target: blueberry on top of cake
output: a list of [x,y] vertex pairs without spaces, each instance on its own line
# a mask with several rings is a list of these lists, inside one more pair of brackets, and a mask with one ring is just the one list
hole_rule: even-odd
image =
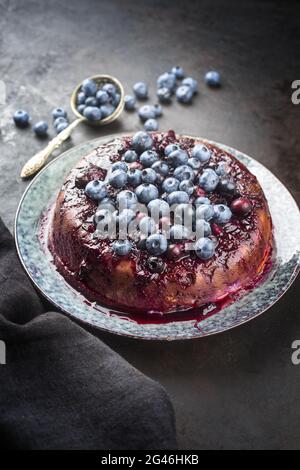
[[271,219],[266,199],[257,180],[241,162],[224,150],[199,139],[176,135],[172,130],[167,133],[151,133],[141,132],[114,139],[100,146],[82,159],[68,175],[55,203],[49,231],[49,245],[56,267],[72,286],[84,293],[87,298],[124,310],[165,313],[184,310],[220,301],[229,295],[254,284],[262,273],[270,255],[273,243]]

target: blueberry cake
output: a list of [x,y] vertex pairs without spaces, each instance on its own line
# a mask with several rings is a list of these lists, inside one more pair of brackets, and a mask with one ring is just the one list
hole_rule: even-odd
[[273,245],[272,224],[267,202],[257,179],[233,156],[218,147],[197,139],[177,135],[172,131],[165,133],[147,133],[142,131],[135,134],[113,139],[94,150],[80,161],[66,178],[51,212],[48,243],[56,267],[69,283],[89,299],[124,311],[167,314],[219,302],[241,290],[250,288],[259,280],[269,262]]

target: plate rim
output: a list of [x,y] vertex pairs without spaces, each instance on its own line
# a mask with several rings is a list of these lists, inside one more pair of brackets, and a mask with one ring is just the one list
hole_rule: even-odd
[[[58,159],[66,157],[68,153],[88,144],[91,146],[90,152],[95,148],[93,144],[99,144],[99,140],[108,140],[112,138],[121,138],[133,134],[129,131],[128,132],[116,133],[98,137],[91,140],[85,141],[71,147],[55,157],[40,170],[29,183],[22,195],[16,211],[13,228],[15,245],[19,260],[28,277],[38,292],[42,294],[48,301],[71,319],[89,327],[95,328],[104,332],[137,340],[152,341],[173,341],[196,340],[217,335],[241,326],[255,319],[267,311],[272,307],[284,296],[296,279],[300,271],[300,263],[299,261],[288,281],[280,292],[276,297],[269,305],[252,316],[241,321],[236,325],[225,327],[221,330],[217,331],[205,332],[201,335],[197,336],[174,336],[170,335],[163,337],[151,336],[151,333],[145,336],[141,336],[133,333],[114,330],[92,323],[87,320],[78,317],[65,309],[45,293],[34,278],[27,267],[20,251],[17,229],[18,219],[24,199],[31,188],[42,173],[46,172],[51,165],[55,163]],[[228,151],[232,150],[248,158],[268,171],[285,189],[294,202],[300,216],[300,209],[295,199],[289,190],[285,185],[270,169],[254,158],[234,147],[209,139],[194,135],[178,133],[176,131],[176,136],[202,140],[202,141],[213,144]],[[300,251],[298,259],[300,261]],[[76,294],[76,289],[73,293]],[[155,134],[155,132],[149,134]]]

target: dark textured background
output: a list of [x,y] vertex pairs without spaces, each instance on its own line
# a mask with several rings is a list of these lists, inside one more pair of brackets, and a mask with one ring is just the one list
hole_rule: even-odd
[[[296,2],[172,1],[75,0],[71,1],[0,0],[0,78],[6,83],[7,103],[0,108],[1,129],[0,154],[0,214],[11,229],[17,204],[27,183],[19,180],[19,172],[26,160],[46,143],[33,138],[32,130],[17,131],[10,121],[13,110],[22,107],[28,109],[34,120],[50,119],[50,110],[57,105],[67,107],[73,86],[87,76],[101,72],[115,75],[124,83],[127,93],[135,81],[144,80],[150,84],[151,100],[155,100],[155,80],[159,74],[178,64],[200,81],[200,92],[190,108],[174,104],[165,108],[164,116],[160,121],[160,130],[168,129],[205,136],[238,148],[263,163],[284,182],[296,199],[300,201],[299,131],[300,127],[300,106],[291,104],[291,81],[300,78],[300,4]],[[179,443],[182,448],[300,448],[300,367],[293,366],[290,359],[292,341],[300,338],[299,296],[295,284],[286,296],[266,314],[249,324],[218,336],[196,341],[173,343],[147,343],[100,333],[100,337],[138,368],[164,385],[170,393],[176,410]],[[125,114],[110,127],[94,130],[84,126],[76,131],[66,147],[103,134],[136,130],[141,127],[137,116]],[[219,70],[224,78],[222,90],[211,91],[202,84],[202,76],[210,67]]]

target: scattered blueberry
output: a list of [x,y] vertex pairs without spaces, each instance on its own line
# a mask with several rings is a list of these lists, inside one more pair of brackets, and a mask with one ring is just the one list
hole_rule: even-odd
[[168,177],[163,181],[162,186],[163,191],[167,193],[171,193],[177,190],[179,186],[179,182],[176,178],[172,177]]
[[196,93],[198,90],[198,82],[194,79],[190,77],[186,77],[182,82],[182,85],[186,85],[190,87],[192,89],[193,93]]
[[194,190],[194,186],[192,181],[190,180],[184,180],[180,182],[179,189],[180,191],[184,191],[185,192],[190,196],[193,194]]
[[186,192],[182,191],[174,191],[169,194],[168,193],[167,201],[170,206],[177,204],[186,203],[189,201],[189,196]]
[[184,77],[184,69],[183,71],[182,67],[178,66],[174,66],[171,71],[172,75],[173,73],[177,79],[183,79]]
[[119,170],[116,170],[109,175],[108,179],[108,183],[113,187],[118,189],[124,187],[127,182],[127,173],[123,170]]
[[193,90],[190,86],[186,85],[182,85],[178,87],[176,91],[176,97],[178,101],[178,102],[186,104],[188,104],[192,102],[192,99],[194,94]]
[[208,86],[215,88],[220,87],[221,83],[221,78],[219,72],[215,71],[210,71],[205,74],[205,81]]
[[64,121],[66,122],[62,122],[56,126],[56,131],[58,135],[60,133],[69,126],[68,122]]
[[137,198],[136,194],[132,191],[128,190],[124,190],[117,194],[117,201],[119,206],[119,210],[127,209],[135,209],[138,201]]
[[108,103],[109,101],[109,95],[106,91],[102,89],[101,91],[101,89],[97,91],[96,96],[97,101],[99,105],[103,105]]
[[211,156],[211,152],[206,146],[199,144],[198,144],[194,146],[191,152],[192,157],[197,158],[201,163],[205,163],[209,160]]
[[30,119],[29,115],[26,111],[22,110],[18,110],[14,113],[13,118],[13,119],[17,127],[21,127],[24,128],[28,126]]
[[95,107],[85,107],[83,114],[85,118],[91,121],[99,121],[101,118],[101,112],[99,108]]
[[215,172],[214,170],[208,168],[204,170],[202,174],[199,178],[199,184],[201,188],[208,192],[210,192],[214,190],[217,186],[219,181],[219,177],[218,176]]
[[161,199],[155,199],[151,201],[150,201],[147,207],[152,217],[156,220],[157,220],[157,218],[165,217],[169,217],[170,215],[170,208],[167,202]]
[[138,82],[133,85],[133,89],[135,96],[139,99],[146,99],[148,96],[148,86],[143,82]]
[[155,162],[154,162],[151,167],[154,170],[159,174],[163,176],[167,176],[169,173],[169,168],[168,164],[160,160]]
[[157,85],[158,89],[166,88],[173,92],[176,85],[176,77],[173,73],[167,72],[158,77],[157,81]]
[[133,111],[135,108],[136,100],[134,99],[136,98],[131,95],[125,95],[124,101],[125,109],[128,111]]
[[157,103],[153,105],[155,114],[155,117],[161,117],[163,113],[163,110],[161,105]]
[[55,120],[57,118],[62,117],[66,118],[67,116],[67,115],[66,111],[62,108],[55,108],[52,112],[53,119]]
[[152,119],[147,119],[145,123],[144,122],[144,127],[146,131],[157,131],[158,129],[158,123],[156,119],[154,119],[150,118]]
[[44,121],[40,121],[36,123],[33,128],[34,133],[39,137],[43,137],[47,136],[48,128],[48,124]]
[[123,161],[118,161],[112,164],[112,172],[116,171],[117,170],[122,170],[126,172],[128,169],[128,168],[127,164]]
[[123,256],[127,255],[131,252],[132,248],[132,245],[130,241],[126,239],[127,240],[115,240],[112,244],[112,249],[115,253],[115,254],[119,256]]
[[155,111],[154,106],[150,105],[145,105],[141,107],[140,107],[138,112],[139,116],[142,121],[145,121],[152,118],[155,118]]
[[147,168],[141,171],[142,178],[142,182],[145,183],[155,183],[155,182],[157,178],[157,173],[151,168]]
[[152,200],[157,199],[159,195],[157,187],[152,184],[147,183],[143,183],[137,187],[135,191],[137,197],[140,203],[147,204]]
[[97,91],[97,85],[95,81],[91,79],[85,79],[82,83],[82,90],[86,96],[95,96]]
[[159,88],[157,91],[157,96],[160,102],[165,103],[169,103],[171,99],[172,93],[169,88],[163,87],[164,88]]
[[193,180],[195,175],[193,169],[188,165],[182,165],[178,167],[177,167],[174,172],[174,177],[180,181],[187,180]]
[[115,108],[112,104],[108,103],[108,104],[103,105],[100,107],[101,117],[103,119],[111,115],[115,110]]
[[168,155],[168,159],[172,165],[172,166],[177,167],[183,165],[187,163],[189,157],[188,154],[185,150],[179,149],[172,152]]
[[58,125],[63,123],[67,123],[68,125],[67,119],[63,117],[58,117],[60,118],[56,118],[53,123],[54,128],[57,128]]
[[151,167],[157,160],[158,162],[158,155],[155,151],[151,150],[147,150],[140,155],[140,160],[141,164],[145,167]]
[[152,234],[147,238],[146,243],[146,248],[149,253],[153,255],[158,256],[162,254],[167,251],[168,245],[168,244],[167,240],[164,235],[160,234]]
[[195,243],[195,252],[197,256],[201,259],[206,260],[210,258],[214,255],[215,251],[215,248],[213,243],[211,239],[204,237],[203,238],[199,238]]
[[134,187],[136,187],[141,184],[142,180],[142,174],[141,170],[137,169],[132,169],[132,168],[128,170],[127,176],[128,184]]
[[148,217],[146,216],[141,219],[139,223],[139,228],[142,233],[147,236],[151,235],[152,234],[156,231],[156,225],[154,220],[150,217]]
[[145,151],[151,149],[153,142],[152,137],[148,134],[146,132],[140,131],[133,136],[132,143],[132,148],[139,154],[140,154]]
[[231,219],[232,213],[229,207],[223,204],[218,204],[213,207],[214,209],[214,220],[216,223],[223,224],[227,223]]
[[97,180],[93,180],[88,183],[85,188],[85,194],[92,199],[99,201],[103,200],[107,195],[107,188],[104,182]]
[[190,237],[190,233],[186,226],[174,224],[170,229],[170,239],[173,241],[179,241],[183,240],[191,238]]

